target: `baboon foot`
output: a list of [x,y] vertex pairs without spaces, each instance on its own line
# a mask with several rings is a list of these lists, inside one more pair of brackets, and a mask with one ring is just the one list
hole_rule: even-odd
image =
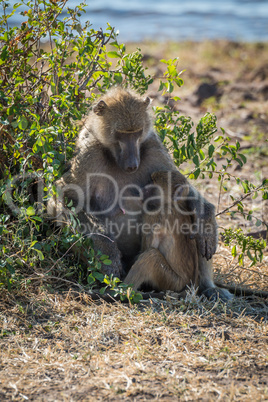
[[207,289],[206,289],[201,293],[203,294],[210,300],[215,301],[220,300],[226,303],[234,298],[234,295],[230,293],[227,289],[216,287],[212,287]]

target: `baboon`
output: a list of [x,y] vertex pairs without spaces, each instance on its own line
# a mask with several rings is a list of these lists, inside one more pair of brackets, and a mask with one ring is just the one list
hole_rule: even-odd
[[194,211],[187,211],[187,196],[189,192],[189,187],[185,178],[179,172],[171,171],[160,171],[152,174],[153,185],[144,191],[144,202],[142,226],[142,239],[141,254],[130,270],[124,281],[129,284],[136,290],[145,285],[149,286],[156,290],[172,290],[177,292],[181,292],[181,296],[185,295],[186,287],[192,284],[198,287],[198,252],[195,238],[191,238],[193,231],[193,225],[195,221]]
[[[94,244],[94,248],[109,256],[112,262],[111,266],[103,266],[103,273],[112,274],[123,279],[133,264],[141,248],[141,237],[142,209],[141,205],[142,189],[151,182],[151,173],[159,171],[175,171],[183,177],[178,171],[166,149],[152,129],[150,114],[148,110],[150,99],[141,97],[135,93],[118,87],[109,90],[92,108],[78,137],[75,155],[71,161],[70,169],[57,181],[58,197],[51,198],[48,204],[48,213],[59,222],[65,220],[69,213],[64,203],[64,197],[73,202],[79,219],[81,232],[90,236]],[[195,236],[198,252],[199,275],[200,273],[199,288],[209,297],[215,295],[218,291],[213,281],[210,260],[215,252],[217,245],[217,228],[214,211],[214,206],[201,196],[190,184],[187,202],[187,209],[195,211],[199,229]],[[219,291],[221,297],[225,299],[229,297]]]

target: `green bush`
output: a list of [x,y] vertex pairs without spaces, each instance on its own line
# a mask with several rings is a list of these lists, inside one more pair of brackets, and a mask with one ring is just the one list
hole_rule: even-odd
[[[61,13],[67,2],[34,1],[30,0],[23,14],[27,20],[19,27],[9,28],[9,18],[20,9],[21,3],[15,4],[11,14],[7,14],[7,3],[1,1],[3,12],[0,22],[0,212],[1,225],[0,264],[0,286],[12,289],[30,283],[44,283],[55,287],[73,284],[90,288],[98,287],[102,282],[102,291],[108,287],[122,298],[127,297],[133,301],[138,301],[140,297],[115,278],[104,277],[99,270],[101,263],[110,264],[109,257],[94,253],[89,240],[67,227],[52,230],[50,223],[45,219],[45,206],[48,194],[54,191],[54,183],[62,174],[67,162],[73,155],[75,139],[79,130],[79,122],[88,111],[95,98],[115,84],[133,88],[143,95],[156,78],[149,76],[143,66],[140,49],[128,54],[124,45],[119,43],[114,29],[108,24],[106,31],[93,29],[88,22],[83,27],[78,19],[84,11],[84,4],[68,10],[68,17],[62,18]],[[191,119],[182,115],[170,105],[179,99],[172,95],[175,87],[180,87],[183,83],[177,68],[177,60],[161,60],[166,66],[164,77],[159,83],[159,92],[170,100],[164,107],[155,107],[155,128],[163,142],[173,154],[177,166],[184,162],[189,162],[193,166],[188,178],[195,179],[218,175],[223,190],[225,181],[232,180],[228,168],[235,162],[242,166],[247,160],[239,151],[240,144],[232,145],[224,133],[216,136],[216,116],[207,113],[197,125],[195,130]],[[236,241],[236,247],[242,246],[242,254],[255,250],[253,263],[261,259],[264,243],[247,242],[245,248],[242,234],[235,236],[228,238]],[[256,195],[261,191],[264,198],[268,197],[266,180],[257,187],[251,183],[235,178],[242,186],[245,196]],[[235,212],[243,214],[247,220],[252,218],[252,212],[245,213],[242,198],[234,201]],[[77,252],[71,252],[74,244],[79,244],[88,264],[83,264]],[[217,167],[216,156],[225,160],[221,168]]]

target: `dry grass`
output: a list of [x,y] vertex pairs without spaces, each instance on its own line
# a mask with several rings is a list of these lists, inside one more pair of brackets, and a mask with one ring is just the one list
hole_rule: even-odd
[[101,303],[95,305],[85,293],[78,297],[73,293],[60,294],[28,288],[25,294],[10,295],[3,292],[0,307],[2,328],[0,342],[0,400],[62,401],[129,400],[137,401],[152,400],[249,401],[268,400],[267,368],[268,348],[267,330],[268,302],[260,298],[237,298],[227,306],[219,302],[213,303],[199,297],[190,289],[186,300],[177,300],[174,294],[168,294],[165,301],[153,299],[134,307],[118,303],[113,304]]
[[236,257],[235,259],[232,257],[230,248],[226,247],[221,243],[220,243],[216,254],[213,261],[214,263],[214,274],[216,281],[228,284],[234,284],[245,287],[249,289],[259,289],[267,292],[268,272],[268,250],[265,252],[263,261],[262,263],[258,263],[252,267],[250,267],[250,261],[246,256],[244,266],[239,265]]

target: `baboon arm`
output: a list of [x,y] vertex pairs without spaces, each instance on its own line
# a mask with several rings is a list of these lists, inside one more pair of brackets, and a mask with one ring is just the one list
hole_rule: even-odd
[[195,211],[196,221],[198,229],[198,232],[195,237],[200,255],[208,260],[215,254],[218,242],[217,225],[215,217],[215,209],[214,205],[209,202],[194,188],[191,185],[188,196],[188,206],[189,210]]
[[[200,230],[196,235],[196,239],[200,255],[208,260],[214,255],[217,247],[217,226],[215,216],[215,206],[209,202],[193,187],[189,183],[189,190],[187,206],[189,210],[195,211],[197,224]],[[146,158],[147,166],[150,166],[151,173],[163,170],[177,171],[182,177],[182,181],[186,178],[178,171],[169,155],[158,137],[153,136],[148,141]]]
[[152,286],[153,289],[158,290],[172,290],[178,292],[183,291],[187,285],[190,285],[190,279],[188,283],[185,280],[172,270],[165,258],[158,249],[153,248],[149,248],[142,253],[134,264],[131,268],[127,276],[124,281],[125,283],[133,285],[133,289],[138,290],[142,284],[146,284]]

